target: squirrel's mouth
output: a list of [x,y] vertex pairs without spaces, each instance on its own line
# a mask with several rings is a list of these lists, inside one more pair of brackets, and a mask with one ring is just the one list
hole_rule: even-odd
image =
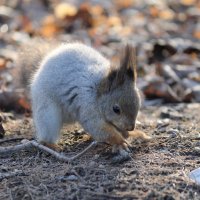
[[121,133],[123,130],[118,127],[111,121],[107,120],[107,124],[108,123],[114,127],[115,129]]
[[124,138],[127,138],[129,134],[127,130],[124,130],[120,128],[110,121],[107,121],[107,123],[108,123],[114,127]]

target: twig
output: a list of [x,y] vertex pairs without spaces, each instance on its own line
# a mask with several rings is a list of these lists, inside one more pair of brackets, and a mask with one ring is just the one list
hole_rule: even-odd
[[7,189],[9,193],[10,200],[13,200],[12,191],[11,189]]
[[32,141],[26,140],[25,139],[25,143],[14,146],[2,147],[0,147],[0,154],[9,154],[19,151],[26,149],[30,149],[33,145],[32,146]]
[[118,196],[105,193],[93,192],[94,191],[85,190],[85,192],[91,194],[89,195],[93,195],[97,198],[98,197],[104,197],[106,199],[111,199],[109,198],[116,199],[120,199],[129,198],[133,198],[136,197],[131,194],[129,195],[130,194],[122,195],[118,195]]
[[20,175],[24,175],[24,172],[20,171],[22,170],[19,170],[12,172],[0,173],[0,181],[4,179],[5,178],[14,177],[12,176]]
[[32,194],[32,192],[29,186],[26,181],[27,180],[23,180],[24,185],[26,186],[27,192],[29,195],[31,200],[34,200],[34,198]]
[[12,138],[2,139],[0,140],[0,144],[7,142],[17,141],[18,140],[22,140],[26,138],[20,137],[16,138]]
[[95,141],[94,141],[86,148],[82,151],[76,155],[71,157],[66,157],[66,156],[59,153],[39,143],[34,140],[30,141],[25,139],[24,141],[23,139],[23,143],[15,146],[1,147],[0,148],[0,154],[8,154],[15,153],[15,152],[23,150],[32,148],[33,146],[45,152],[47,152],[52,155],[59,160],[66,162],[69,162],[74,160],[78,158],[88,151],[90,149],[98,143]]

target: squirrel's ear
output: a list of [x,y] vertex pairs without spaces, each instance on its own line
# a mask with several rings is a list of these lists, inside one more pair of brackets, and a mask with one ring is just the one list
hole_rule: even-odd
[[136,69],[136,52],[135,48],[128,44],[127,44],[124,50],[123,55],[120,62],[119,75],[118,77],[121,79],[126,79],[127,76],[133,80],[134,81],[136,81],[137,74]]
[[98,84],[97,93],[98,96],[101,96],[101,94],[107,93],[121,85],[128,79],[131,79],[131,81],[135,82],[137,76],[136,71],[136,56],[135,49],[130,45],[126,45],[125,49],[124,50],[123,55],[120,61],[120,65],[118,68],[112,67],[111,68],[111,69],[107,76]]

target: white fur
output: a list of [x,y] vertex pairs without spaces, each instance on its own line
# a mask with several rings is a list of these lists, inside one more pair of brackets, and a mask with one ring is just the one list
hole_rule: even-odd
[[102,56],[102,55],[92,48],[79,43],[72,43],[70,44],[62,45],[45,57],[34,77],[31,86],[31,92],[33,115],[38,140],[49,143],[54,143],[58,140],[61,127],[63,123],[70,123],[79,122],[83,127],[87,131],[98,140],[104,140],[103,135],[99,139],[100,123],[103,119],[99,116],[99,112],[96,108],[96,87],[103,77],[104,77],[108,74],[110,67],[109,61]]

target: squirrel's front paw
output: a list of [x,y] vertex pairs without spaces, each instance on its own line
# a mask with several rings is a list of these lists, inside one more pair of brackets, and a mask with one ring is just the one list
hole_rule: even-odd
[[119,152],[123,152],[124,151],[129,153],[130,151],[130,150],[127,143],[123,143],[122,145],[113,145],[112,148],[112,153],[118,153],[122,154]]
[[131,158],[130,154],[131,152],[127,144],[125,143],[121,144],[123,145],[114,145],[112,148],[112,152],[116,154],[118,154],[112,158],[112,162],[115,163],[121,163],[130,159]]

